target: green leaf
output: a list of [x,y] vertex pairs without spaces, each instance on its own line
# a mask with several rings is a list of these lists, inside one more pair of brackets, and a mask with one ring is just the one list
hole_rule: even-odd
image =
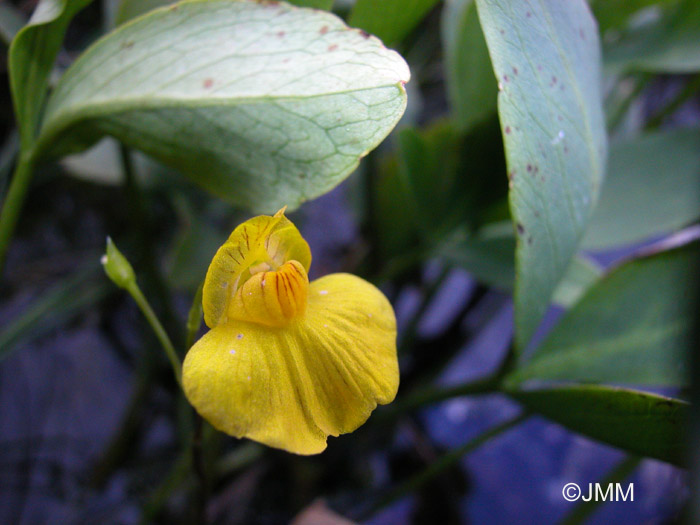
[[611,147],[608,173],[602,189],[600,198],[583,241],[584,248],[598,250],[641,241],[648,237],[673,231],[687,225],[700,216],[700,128],[690,129],[678,129],[650,134],[622,144],[616,144]]
[[394,154],[380,159],[377,165],[377,173],[374,179],[374,209],[375,213],[374,222],[378,260],[387,265],[391,259],[397,258],[406,259],[406,254],[415,250],[420,240],[416,230],[414,207],[404,185],[402,178],[399,174],[398,160]]
[[[178,0],[122,0],[117,11],[116,20],[116,25],[120,25],[132,19],[142,15],[157,8],[173,4]],[[331,10],[334,0],[288,0],[288,3],[301,7],[306,7],[327,10]]]
[[[506,291],[512,291],[514,282],[514,262],[515,240],[510,222],[489,225],[481,229],[477,234],[466,236],[458,234],[442,245],[439,252],[450,264],[463,268],[484,284]],[[554,292],[552,299],[558,305],[567,307],[575,303],[594,282],[600,277],[601,271],[599,267],[585,258],[579,256],[572,259],[566,272]]]
[[445,55],[445,72],[448,96],[453,117],[459,130],[467,130],[474,124],[495,113],[497,104],[497,86],[483,33],[480,26],[475,3],[471,0],[448,0],[443,9],[441,26],[443,46]]
[[[695,241],[687,245],[630,261],[616,268],[590,288],[583,298],[562,318],[536,352],[530,362],[510,376],[509,381],[515,383],[530,379],[576,381],[659,386],[683,386],[689,384],[688,370],[692,328],[697,317],[692,290],[698,285],[697,270],[700,265],[700,228],[694,230]],[[693,229],[685,232],[693,236]]]
[[605,34],[608,29],[624,30],[632,17],[639,14],[641,10],[649,8],[656,10],[660,7],[667,7],[678,3],[678,0],[591,0],[589,3],[597,21],[601,34]]
[[22,13],[10,4],[0,4],[0,41],[6,45],[9,46],[12,40],[25,24]]
[[65,32],[70,21],[76,13],[91,2],[91,0],[42,0],[37,6],[28,24],[17,34],[10,47],[8,60],[9,64],[10,82],[15,112],[23,148],[29,148],[33,143],[48,85],[49,76],[56,57],[61,47]]
[[331,10],[334,0],[286,0],[292,4],[301,7],[306,7],[325,10]]
[[396,44],[411,32],[439,0],[383,0],[379,1],[373,0],[357,0],[350,15],[349,20],[350,25],[364,30],[379,37],[385,44],[390,45]]
[[122,24],[132,19],[142,15],[157,8],[169,5],[174,3],[178,0],[122,0],[119,5],[116,13],[115,22],[117,26]]
[[690,404],[680,400],[634,390],[591,385],[587,386],[569,386],[530,391],[509,392],[511,396],[520,402],[528,409],[538,413],[576,432],[636,454],[654,458],[680,466],[684,465],[686,430]]
[[700,71],[700,3],[695,0],[681,0],[664,10],[657,10],[657,17],[650,17],[650,22],[625,32],[622,37],[606,46],[604,55],[606,70],[612,73],[624,73],[630,71],[640,71],[656,73],[688,73]]
[[429,244],[436,244],[448,232],[465,222],[475,225],[480,223],[485,212],[494,202],[504,199],[507,190],[504,180],[493,177],[493,173],[504,170],[505,164],[498,123],[495,118],[475,125],[468,133],[460,133],[450,120],[439,120],[424,129],[404,128],[398,134],[398,146],[399,174],[410,203],[415,228],[421,233]]
[[549,304],[552,293],[567,269],[585,229],[602,182],[606,155],[606,138],[600,86],[600,48],[596,26],[584,0],[544,0],[533,3],[502,0],[477,0],[478,12],[499,83],[498,107],[502,126],[510,181],[510,208],[517,232],[515,284],[515,339],[518,348],[523,348],[531,338]]
[[66,135],[92,142],[103,134],[110,134],[185,173],[212,192],[255,211],[270,213],[287,204],[291,209],[334,188],[356,168],[361,157],[382,141],[400,119],[406,104],[404,85],[410,77],[407,65],[397,53],[385,49],[377,39],[347,28],[339,18],[323,11],[296,8],[283,3],[236,2],[215,0],[183,2],[152,12],[116,29],[85,52],[64,75],[49,101],[40,141],[45,150]]

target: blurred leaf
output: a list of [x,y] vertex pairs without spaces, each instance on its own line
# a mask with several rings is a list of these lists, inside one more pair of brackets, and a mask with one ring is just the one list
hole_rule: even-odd
[[504,156],[497,122],[494,118],[475,125],[467,134],[458,132],[449,120],[440,120],[421,130],[414,128],[403,128],[398,135],[399,175],[412,212],[415,227],[430,243],[435,244],[448,232],[466,222],[470,225],[479,225],[486,210],[506,195],[505,180],[492,176],[505,168]]
[[605,66],[610,72],[621,73],[629,71],[640,71],[660,73],[687,73],[700,71],[700,3],[696,0],[680,0],[669,9],[655,11],[647,22],[631,29],[605,47]]
[[0,40],[7,46],[9,46],[12,40],[25,24],[25,21],[21,12],[16,8],[10,4],[0,4]]
[[[107,133],[184,172],[212,192],[255,211],[270,213],[287,204],[291,209],[332,189],[353,171],[361,158],[389,133],[405,110],[406,98],[403,84],[410,78],[407,66],[399,55],[384,48],[378,40],[349,29],[336,16],[320,11],[294,8],[286,4],[215,0],[183,2],[152,12],[113,31],[90,48],[66,72],[50,98],[39,144],[51,154],[76,143],[76,137],[86,144]],[[53,148],[55,141],[68,136],[67,141]]]
[[603,34],[609,29],[614,28],[618,30],[623,30],[633,16],[638,14],[642,9],[651,8],[667,7],[678,3],[678,0],[590,0],[589,3],[597,21],[601,34]]
[[598,281],[601,276],[602,272],[601,268],[592,261],[581,256],[577,256],[572,259],[566,272],[556,288],[552,298],[553,302],[559,305],[568,307],[576,303],[592,285]]
[[391,155],[379,160],[375,185],[375,220],[377,241],[376,248],[379,252],[379,260],[388,261],[395,257],[401,257],[410,251],[415,249],[420,240],[415,225],[415,215],[411,201],[399,174],[398,162],[396,156]]
[[[515,243],[511,222],[490,225],[482,229],[474,235],[465,237],[457,235],[442,246],[438,252],[451,264],[463,268],[484,284],[506,291],[513,290],[514,274],[514,261]],[[572,259],[568,268],[553,294],[552,301],[562,306],[569,306],[575,303],[600,276],[600,269],[591,262],[579,256]]]
[[442,37],[445,56],[445,73],[449,100],[453,117],[459,130],[467,130],[475,123],[494,113],[497,105],[497,86],[483,33],[481,29],[474,0],[447,0],[442,13]]
[[689,416],[689,404],[680,400],[634,390],[611,387],[587,385],[558,387],[539,390],[511,392],[512,397],[519,401],[528,409],[538,413],[576,432],[639,455],[646,456],[683,466],[684,460],[687,421]]
[[607,176],[602,189],[600,198],[583,241],[584,247],[588,249],[602,249],[641,241],[651,236],[673,231],[690,223],[700,216],[700,128],[690,129],[678,129],[650,134],[626,143],[613,145],[611,149]]
[[9,135],[5,142],[0,149],[0,200],[4,198],[4,191],[17,156],[19,152],[19,138],[15,129]]
[[515,242],[511,222],[500,223],[483,228],[475,234],[470,236],[456,236],[443,245],[439,253],[445,258],[448,263],[462,268],[474,276],[478,281],[505,291],[511,291],[513,287],[514,275],[514,262]]
[[172,288],[194,290],[204,278],[213,257],[225,236],[215,228],[207,221],[200,218],[194,214],[188,214],[189,223],[182,228],[175,240],[169,258],[168,280]]
[[379,1],[373,0],[357,0],[351,12],[348,22],[350,26],[359,28],[377,36],[387,45],[394,45],[408,35],[439,0],[383,0]]
[[584,0],[546,0],[535,4],[509,2],[505,0],[477,0],[478,12],[499,82],[499,111],[503,132],[511,188],[510,195],[511,210],[517,233],[515,290],[514,294],[516,345],[522,349],[531,338],[547,308],[554,290],[567,269],[585,229],[603,179],[606,151],[606,136],[600,87],[600,51],[596,25]]
[[65,32],[70,21],[76,13],[91,2],[91,0],[40,0],[28,24],[18,32],[11,45],[8,58],[9,64],[10,82],[16,118],[19,126],[23,147],[29,147],[33,143],[40,118],[40,113],[45,98],[49,77],[55,58],[61,47]]
[[[118,142],[110,137],[106,137],[85,152],[61,158],[61,164],[69,174],[79,179],[86,180],[96,183],[108,185],[120,185],[124,183],[124,169]],[[153,160],[139,152],[134,151],[132,156],[135,167],[134,174],[139,181],[140,185],[146,183],[155,164]]]
[[398,134],[398,143],[399,174],[411,207],[414,225],[418,231],[422,231],[426,236],[448,224],[454,225],[465,212],[461,206],[452,206],[453,201],[465,194],[463,182],[467,179],[458,172],[460,148],[460,138],[448,121],[441,121],[423,131],[412,128],[404,128]]
[[[73,317],[93,306],[113,289],[104,279],[94,279],[98,274],[99,265],[94,266],[77,272],[42,293],[25,311],[5,325],[0,333],[0,362],[8,357],[19,344],[27,344],[36,338],[65,323]],[[94,260],[98,260],[99,256],[95,255]]]
[[286,0],[292,4],[301,7],[306,7],[325,10],[331,10],[334,0]]
[[117,10],[115,21],[117,26],[122,24],[132,19],[142,15],[157,8],[175,3],[178,0],[121,0]]
[[511,375],[510,380],[517,382],[529,379],[621,383],[639,385],[668,386],[681,386],[689,384],[688,368],[691,330],[697,316],[691,291],[699,281],[697,271],[700,266],[700,229],[696,228],[694,243],[630,261],[618,267],[596,283],[574,307],[567,312],[538,349],[529,363]]

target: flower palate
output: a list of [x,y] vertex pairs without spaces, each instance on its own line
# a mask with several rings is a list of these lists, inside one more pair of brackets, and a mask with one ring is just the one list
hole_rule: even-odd
[[309,283],[307,273],[312,259],[309,247],[295,226],[285,217],[283,209],[273,216],[258,216],[239,225],[215,255],[207,273],[203,291],[204,319],[210,330],[188,352],[183,367],[183,385],[187,397],[200,414],[218,429],[236,437],[245,437],[298,454],[316,454],[325,450],[327,436],[351,432],[364,423],[377,405],[392,402],[398,389],[399,375],[396,351],[396,324],[393,309],[383,294],[368,282],[350,274],[332,274]]

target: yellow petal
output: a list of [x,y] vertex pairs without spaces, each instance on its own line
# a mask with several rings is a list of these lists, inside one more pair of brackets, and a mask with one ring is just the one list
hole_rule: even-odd
[[310,284],[306,313],[282,327],[273,327],[232,319],[215,327],[194,345],[186,357],[183,368],[183,382],[186,395],[201,415],[219,429],[236,437],[245,437],[298,454],[314,454],[325,450],[327,436],[350,432],[363,424],[378,403],[383,404],[393,401],[398,387],[399,377],[396,353],[396,328],[393,310],[384,295],[369,283],[351,275],[335,274],[320,279]]
[[249,279],[252,274],[269,269],[276,270],[287,261],[296,259],[307,272],[311,262],[311,255],[308,245],[294,225],[283,215],[284,209],[273,216],[257,216],[243,223],[234,230],[227,241],[218,250],[211,263],[206,276],[203,292],[203,306],[205,323],[211,328],[225,321],[230,302],[241,285]]

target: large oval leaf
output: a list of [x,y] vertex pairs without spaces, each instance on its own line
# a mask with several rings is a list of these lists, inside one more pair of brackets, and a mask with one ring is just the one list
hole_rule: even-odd
[[690,404],[680,400],[628,389],[598,386],[565,386],[540,390],[514,392],[510,394],[529,409],[563,425],[571,430],[639,455],[651,457],[679,465],[684,463],[684,451]]
[[510,182],[510,206],[517,234],[515,300],[516,345],[521,348],[530,340],[549,303],[553,291],[566,270],[584,231],[602,182],[606,152],[606,140],[600,86],[600,45],[595,23],[584,0],[540,0],[532,2],[512,2],[508,0],[477,0],[478,12],[500,88],[498,106],[503,132]]
[[695,238],[690,244],[632,260],[620,266],[595,284],[554,328],[528,364],[511,375],[512,382],[528,379],[571,380],[636,385],[669,386],[689,385],[689,358],[692,345],[692,330],[697,317],[694,293],[699,282],[697,270],[700,265],[700,227],[684,232],[680,239]]
[[118,28],[86,51],[64,75],[49,102],[40,144],[45,148],[71,132],[90,139],[108,133],[186,173],[216,194],[259,212],[271,212],[286,204],[293,208],[303,201],[328,192],[354,170],[360,159],[387,135],[404,112],[406,101],[404,84],[409,78],[408,67],[399,55],[384,48],[378,39],[348,28],[337,16],[317,10],[295,8],[285,3],[214,0],[184,2],[154,11]]

